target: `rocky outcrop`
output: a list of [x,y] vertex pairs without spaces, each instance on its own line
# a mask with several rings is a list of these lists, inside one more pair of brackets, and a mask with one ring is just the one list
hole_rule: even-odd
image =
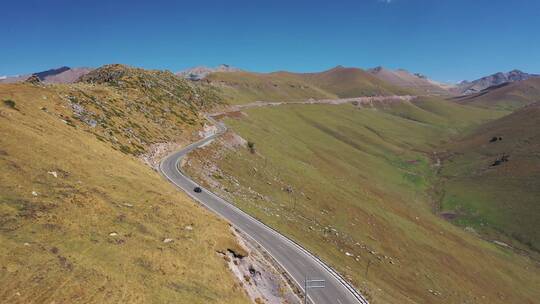
[[233,234],[235,235],[245,253],[239,253],[230,249],[226,252],[219,253],[227,263],[229,268],[242,286],[251,300],[255,303],[278,304],[286,303],[293,304],[298,304],[303,303],[298,295],[301,293],[278,263],[259,246],[249,239],[239,231],[232,229]]

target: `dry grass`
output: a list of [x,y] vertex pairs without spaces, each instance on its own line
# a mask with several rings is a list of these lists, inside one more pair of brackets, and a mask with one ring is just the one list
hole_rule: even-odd
[[[0,105],[0,274],[0,303],[249,303],[243,291],[235,282],[224,262],[215,252],[237,244],[228,229],[228,225],[197,205],[132,156],[112,149],[110,143],[101,141],[78,122],[69,119],[71,110],[67,100],[57,97],[70,90],[97,91],[98,87],[44,88],[27,85],[0,85],[0,100],[10,99],[16,102],[17,110]],[[103,91],[103,96],[115,97]],[[173,242],[163,242],[168,237]]]

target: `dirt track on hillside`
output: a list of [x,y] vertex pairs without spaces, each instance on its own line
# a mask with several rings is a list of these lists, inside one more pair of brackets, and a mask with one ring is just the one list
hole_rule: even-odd
[[239,105],[233,105],[220,112],[211,114],[210,116],[215,117],[224,116],[230,113],[237,113],[245,109],[257,107],[264,107],[286,105],[311,104],[324,104],[337,105],[349,103],[353,104],[356,106],[371,105],[375,102],[407,102],[417,98],[417,96],[407,95],[394,95],[390,96],[367,96],[350,98],[332,99],[321,99],[319,100],[311,99],[303,101],[283,102],[255,101],[255,102]]

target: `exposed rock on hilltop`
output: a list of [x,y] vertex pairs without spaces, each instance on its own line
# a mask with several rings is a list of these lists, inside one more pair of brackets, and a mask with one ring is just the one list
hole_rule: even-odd
[[540,77],[540,75],[530,74],[523,72],[519,70],[514,70],[505,73],[501,72],[497,73],[469,82],[470,81],[464,81],[458,84],[454,90],[457,94],[472,94],[480,92],[490,87],[495,86],[502,85],[500,84],[515,82],[525,80],[536,77]]
[[144,97],[160,103],[165,101],[183,104],[194,110],[196,109],[203,110],[221,102],[221,100],[213,88],[196,85],[185,80],[177,77],[169,71],[153,70],[147,70],[119,64],[111,64],[102,67],[82,76],[79,80],[79,82],[95,84],[103,84],[123,88],[129,88],[138,90],[144,94]]
[[93,70],[90,68],[72,68],[64,66],[64,67],[57,68],[35,73],[8,77],[4,77],[3,79],[0,79],[0,83],[13,83],[22,82],[34,75],[43,83],[72,83],[82,76],[88,73]]
[[392,70],[380,66],[368,70],[369,73],[384,81],[399,87],[413,90],[421,94],[445,95],[449,94],[448,85],[442,84],[429,79],[425,75],[418,73],[413,74],[404,69]]
[[193,81],[197,81],[205,78],[208,74],[218,72],[237,72],[242,70],[230,66],[226,64],[222,64],[214,68],[203,66],[199,66],[195,67],[182,71],[176,73],[176,75]]

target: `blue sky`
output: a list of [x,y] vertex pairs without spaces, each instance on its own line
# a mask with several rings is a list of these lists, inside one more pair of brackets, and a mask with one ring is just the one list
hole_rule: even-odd
[[11,75],[39,71],[64,65],[96,67],[108,63],[123,63],[146,68],[168,69],[174,71],[197,65],[215,65],[224,63],[250,70],[264,72],[279,70],[288,70],[302,72],[323,70],[339,65],[367,68],[380,65],[420,72],[440,81],[456,81],[476,78],[490,73],[518,68],[530,72],[540,73],[540,0],[427,0],[283,1],[279,0],[265,1],[212,1],[161,1],[111,0],[107,1],[49,0],[26,0],[22,1],[3,1],[0,17],[0,75]]

